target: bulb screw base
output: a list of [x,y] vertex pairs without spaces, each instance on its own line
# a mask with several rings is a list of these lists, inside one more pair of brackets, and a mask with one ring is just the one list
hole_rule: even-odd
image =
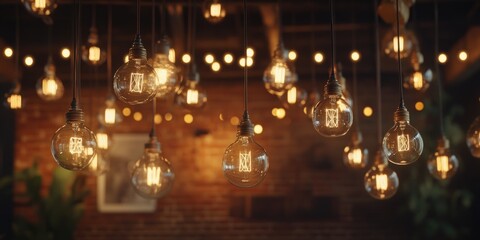
[[82,110],[79,107],[75,98],[72,100],[70,108],[66,114],[66,121],[69,122],[83,122],[84,120],[84,114]]
[[147,52],[142,42],[141,38],[139,34],[138,33],[135,37],[134,41],[131,48],[129,50],[129,59],[146,59],[147,57]]
[[403,106],[401,106],[395,111],[394,116],[394,120],[395,122],[404,121],[409,122],[410,120],[410,116],[408,110]]
[[160,151],[161,149],[161,145],[156,136],[150,136],[150,138],[148,142],[144,144],[145,148],[146,149],[154,149]]
[[242,120],[238,126],[238,132],[239,136],[253,136],[254,134],[254,127],[249,117],[249,115],[247,111],[245,111],[243,115],[243,116]]
[[437,148],[440,149],[446,149],[450,148],[450,143],[448,139],[444,136],[441,136],[437,141]]
[[[380,148],[376,153],[374,160],[374,165],[378,166],[382,166],[384,167],[388,166],[388,161],[384,153]],[[381,149],[381,146],[380,147]]]
[[94,26],[93,25],[90,29],[90,33],[88,39],[88,43],[93,44],[91,45],[96,45],[98,42],[98,32],[96,27]]
[[200,81],[200,77],[197,71],[197,69],[196,64],[192,62],[191,65],[191,66],[187,74],[188,79],[186,80],[191,83],[195,83],[195,84],[199,82]]
[[156,53],[160,54],[169,55],[170,47],[171,47],[170,42],[167,36],[165,34],[158,42],[157,40],[156,49]]

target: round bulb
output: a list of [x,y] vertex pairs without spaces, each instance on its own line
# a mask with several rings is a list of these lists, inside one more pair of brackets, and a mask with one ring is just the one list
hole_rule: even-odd
[[140,58],[129,58],[129,61],[121,66],[116,72],[114,76],[113,88],[116,95],[120,100],[128,104],[133,105],[142,104],[151,101],[155,97],[157,90],[157,76],[153,67],[148,64],[146,59]]
[[42,99],[46,101],[52,101],[60,99],[64,93],[64,87],[62,82],[56,75],[55,71],[55,67],[51,61],[45,67],[45,75],[38,80],[36,84],[36,91],[38,96]]
[[98,119],[102,126],[110,127],[116,124],[116,123],[120,123],[123,119],[121,111],[118,108],[116,104],[115,99],[112,95],[105,100],[105,105],[99,109]]
[[395,195],[398,189],[399,183],[399,179],[397,175],[393,170],[388,167],[388,162],[383,154],[379,151],[376,155],[375,163],[365,175],[364,178],[364,185],[365,189],[369,195],[376,199],[382,200],[390,198]]
[[106,61],[106,52],[97,45],[95,44],[90,44],[90,43],[85,46],[82,46],[82,60],[90,65],[94,66],[98,66],[102,64]]
[[176,67],[168,58],[167,54],[155,54],[155,57],[151,60],[152,66],[155,70],[157,76],[156,85],[157,92],[155,97],[163,98],[169,96],[175,92],[178,89],[180,82],[178,75],[178,71]]
[[308,95],[304,109],[304,113],[306,114],[308,118],[312,119],[313,115],[313,112],[314,108],[319,101],[320,101],[321,97],[320,93],[316,90],[315,90],[308,92]]
[[163,155],[159,147],[148,147],[146,146],[142,157],[132,166],[133,170],[131,176],[131,182],[136,192],[141,196],[145,198],[159,198],[164,196],[171,190],[175,177],[175,176],[170,163]]
[[343,157],[344,164],[348,167],[354,169],[361,169],[365,167],[368,163],[368,149],[364,148],[363,147],[361,143],[362,141],[362,136],[360,132],[356,131],[355,131],[352,136],[352,143],[344,148]]
[[350,106],[342,97],[342,95],[334,95],[336,94],[328,95],[326,94],[324,99],[317,103],[314,109],[312,119],[315,130],[321,135],[327,137],[336,137],[345,135],[348,131],[352,125],[353,121],[353,117],[352,110]]
[[89,165],[97,151],[97,141],[94,133],[84,125],[83,121],[67,121],[67,123],[58,129],[53,136],[51,143],[51,152],[55,161],[62,167],[68,170],[78,171],[83,169]]
[[263,79],[265,87],[269,93],[275,95],[280,96],[286,91],[292,87],[297,80],[293,70],[290,66],[285,59],[283,55],[282,50],[277,49],[269,65],[264,72]]
[[204,18],[208,21],[212,23],[217,23],[221,21],[225,18],[226,14],[225,6],[222,4],[220,0],[206,0],[203,5],[203,12]]
[[405,58],[409,56],[414,48],[418,45],[418,41],[413,33],[413,32],[406,30],[404,26],[400,26],[400,35],[398,39],[397,34],[397,29],[394,25],[385,35],[382,42],[384,53],[388,56],[394,59],[398,59],[398,51],[400,51],[400,58]]
[[423,150],[424,144],[422,137],[416,128],[410,125],[408,120],[401,119],[396,121],[393,127],[389,130],[387,132],[383,139],[382,145],[385,153],[390,162],[399,165],[407,165],[412,163],[416,161],[420,156]]
[[[451,153],[448,144],[448,140],[444,139],[440,139],[439,143],[436,150],[429,158],[427,162],[428,169],[431,175],[435,178],[439,180],[445,180],[449,179],[454,176],[458,169],[459,162],[456,156]],[[443,144],[446,142],[447,144]]]
[[407,89],[411,89],[422,92],[426,91],[428,89],[433,78],[433,72],[429,69],[421,69],[419,68],[412,73],[409,78],[405,78],[405,80],[403,86]]
[[56,8],[57,6],[57,1],[55,0],[22,0],[22,2],[27,10],[28,11],[33,14],[39,16],[47,16],[51,15]]
[[306,104],[307,98],[307,93],[304,89],[297,86],[294,86],[285,92],[280,96],[280,100],[287,106],[295,106],[302,107]]
[[176,94],[174,100],[176,104],[183,107],[187,109],[191,109],[191,110],[203,108],[206,104],[207,100],[207,95],[205,90],[199,86],[199,79],[198,74],[193,74],[196,76],[191,76],[189,80],[187,80],[185,84]]
[[474,121],[470,126],[468,130],[466,135],[466,139],[467,145],[472,155],[477,158],[480,158],[480,117],[477,117]]
[[5,100],[4,105],[8,108],[13,110],[17,110],[22,108],[24,105],[24,101],[21,94],[16,92],[11,92],[13,93],[7,94],[5,96]]
[[238,133],[236,141],[227,148],[224,154],[223,161],[223,171],[225,176],[229,182],[238,187],[246,188],[253,187],[262,182],[266,175],[269,167],[268,158],[267,154],[263,148],[253,140],[253,133],[245,135]]

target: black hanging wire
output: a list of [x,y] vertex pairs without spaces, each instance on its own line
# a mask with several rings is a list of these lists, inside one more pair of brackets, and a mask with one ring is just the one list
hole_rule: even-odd
[[167,36],[166,35],[166,9],[167,7],[166,0],[164,0],[162,1],[161,14],[161,37]]
[[332,68],[330,79],[329,77],[329,81],[336,81],[335,74],[335,47],[334,43],[335,41],[334,22],[334,11],[333,0],[331,0],[329,1],[330,9],[330,13],[331,17],[330,22],[331,40],[331,70]]
[[[313,10],[312,10],[310,14],[310,21],[312,25],[312,29],[310,39],[310,45],[311,51],[309,52],[313,53],[314,52],[315,40],[315,31],[313,31],[313,26],[315,23],[315,15]],[[317,90],[316,81],[316,74],[315,61],[311,61],[311,74],[312,90],[315,91]],[[314,2],[314,0],[312,0],[312,5]],[[313,9],[313,5],[312,8]]]
[[77,61],[78,53],[77,46],[79,42],[78,38],[79,28],[78,24],[79,20],[79,5],[78,0],[74,0],[74,14],[73,27],[74,31],[73,46],[73,81],[72,92],[73,96],[72,101],[72,108],[75,109],[80,105],[80,99],[78,99],[78,92],[77,88],[78,84],[77,73]]
[[[353,110],[354,118],[354,122],[356,131],[359,131],[359,123],[358,110],[358,104],[357,83],[357,62],[352,59],[352,63],[353,87],[353,105],[354,109]],[[355,27],[352,31],[352,42],[353,50],[356,51],[356,44],[357,38],[356,40],[357,35]],[[355,23],[356,21],[356,12],[355,5],[356,1],[352,1],[352,22]]]
[[53,60],[52,57],[52,32],[53,24],[49,24],[51,25],[48,25],[48,59],[47,61],[49,62]]
[[[440,69],[438,59],[439,58],[435,57],[435,69],[437,77],[438,90],[439,102],[439,116],[440,130],[441,136],[445,135],[444,123],[443,102],[443,96],[442,79],[440,73]],[[435,56],[438,56],[439,52],[439,19],[438,0],[435,0],[434,12],[435,22],[435,30],[434,34],[435,39],[434,46]]]
[[397,53],[398,63],[399,79],[400,99],[400,103],[399,108],[405,108],[404,99],[403,86],[402,75],[403,75],[402,71],[402,67],[400,55],[400,32],[399,13],[399,0],[396,0],[396,13],[397,41]]
[[155,37],[156,33],[155,28],[156,27],[155,24],[156,19],[155,15],[155,11],[156,5],[155,0],[152,0],[152,30],[151,28],[152,34],[152,41],[151,45],[152,57],[153,59],[155,52]]
[[[279,48],[283,51],[283,40],[282,36],[283,30],[282,16],[281,9],[281,4],[282,4],[281,0],[277,0],[276,9],[277,16],[278,20],[278,44]],[[283,53],[282,51],[282,55]]]
[[92,7],[92,27],[96,27],[96,6],[95,3]]
[[155,97],[152,102],[153,102],[152,105],[152,123],[151,130],[149,136],[151,138],[155,137],[156,136],[155,123],[156,107],[157,102],[156,97]]
[[140,0],[137,0],[136,4],[137,10],[136,8],[137,14],[136,18],[137,17],[136,21],[138,22],[136,22],[137,26],[136,25],[137,31],[137,35],[140,35],[140,21],[141,23],[140,18]]
[[191,45],[192,51],[191,50],[192,57],[191,55],[192,63],[193,64],[195,64],[195,49],[196,51],[195,43],[194,39],[196,38],[196,24],[197,12],[193,4],[192,5],[193,18],[192,21],[192,38],[191,42],[192,46]]
[[[244,71],[244,114],[248,115],[248,67],[246,66],[246,62],[245,61]],[[243,0],[244,19],[243,34],[243,47],[245,52],[245,56],[247,56],[247,5],[246,0]],[[245,60],[246,61],[247,57]]]
[[375,25],[375,65],[376,85],[377,101],[376,106],[377,104],[377,139],[379,144],[383,143],[382,142],[382,107],[381,100],[382,102],[381,87],[381,70],[380,53],[379,30],[379,22],[376,9],[377,9],[378,4],[378,0],[374,0],[373,12]]
[[80,40],[81,42],[81,14],[82,8],[81,10],[81,5],[79,2],[80,0],[77,1],[77,5],[78,10],[77,15],[78,19],[77,20],[77,27],[76,29],[77,33],[75,51],[75,73],[76,79],[75,77],[76,87],[76,94],[77,105],[80,106],[81,76],[81,66],[80,55],[79,46],[81,45]]
[[110,4],[108,7],[108,23],[107,50],[107,80],[109,97],[112,96],[113,98],[112,87],[112,38],[112,7]]
[[[19,69],[20,55],[20,43],[19,45],[20,37],[20,3],[19,3],[17,4],[16,5],[16,15],[15,34],[16,34],[15,39],[15,48],[16,54],[14,51],[15,57],[15,79],[14,81],[15,85],[17,85],[21,82]],[[16,88],[18,86],[13,86]]]
[[191,50],[192,44],[191,45],[192,37],[192,4],[193,6],[192,1],[193,0],[189,0],[188,8],[188,12],[187,35],[187,48],[189,53],[191,54],[192,48]]

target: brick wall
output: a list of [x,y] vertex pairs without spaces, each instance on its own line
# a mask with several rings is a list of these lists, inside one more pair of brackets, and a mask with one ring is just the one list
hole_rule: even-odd
[[[172,161],[176,174],[176,181],[170,194],[157,202],[156,212],[152,214],[102,214],[97,210],[96,197],[96,177],[88,178],[88,187],[92,190],[86,201],[86,212],[76,233],[76,239],[98,240],[103,239],[219,239],[231,240],[242,239],[258,240],[263,239],[291,240],[310,239],[405,239],[405,229],[400,228],[394,213],[398,205],[398,196],[391,200],[382,202],[371,199],[363,189],[363,172],[355,172],[344,167],[341,158],[342,149],[350,138],[327,139],[320,137],[313,128],[311,123],[299,109],[289,109],[285,119],[279,120],[271,116],[271,108],[281,106],[273,96],[269,95],[259,83],[251,83],[250,111],[253,122],[263,125],[264,131],[255,138],[268,152],[270,159],[270,170],[263,183],[254,189],[239,189],[229,184],[223,176],[221,169],[221,161],[225,148],[235,140],[236,127],[230,124],[229,119],[242,113],[242,86],[240,82],[217,81],[206,86],[209,100],[208,105],[203,111],[194,113],[194,121],[191,125],[183,122],[185,111],[161,102],[158,107],[159,113],[173,112],[174,120],[157,125],[158,135],[166,156]],[[55,130],[64,123],[64,114],[69,105],[70,97],[68,93],[61,101],[50,103],[42,102],[32,90],[27,90],[27,107],[17,113],[15,170],[29,166],[36,158],[40,165],[42,174],[48,179],[55,164],[50,153],[50,140]],[[114,131],[121,133],[147,133],[150,127],[151,114],[150,105],[133,107],[133,111],[143,112],[143,121],[136,122],[128,116]],[[89,118],[92,107],[103,103],[105,90],[86,90],[82,91],[84,108]],[[375,119],[361,116],[361,123],[365,139],[372,155],[375,150]],[[386,123],[391,123],[391,114],[395,108],[396,99],[393,88],[386,87],[384,97]],[[373,105],[375,96],[371,94],[360,94],[362,103]],[[207,130],[209,134],[201,135],[195,134],[199,130]],[[364,90],[373,91],[373,86],[363,85]],[[221,113],[224,117],[224,122],[217,117]],[[17,214],[24,211],[20,208],[16,208]]]

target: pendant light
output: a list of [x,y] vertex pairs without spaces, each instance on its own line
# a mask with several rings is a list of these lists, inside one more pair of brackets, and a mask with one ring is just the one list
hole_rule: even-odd
[[205,0],[203,4],[203,15],[206,20],[212,23],[216,23],[220,22],[225,18],[226,14],[226,10],[224,4],[222,4],[220,0]]
[[[423,150],[424,144],[421,136],[417,129],[410,125],[410,118],[409,113],[405,106],[404,101],[402,81],[402,69],[400,51],[397,51],[397,55],[399,76],[400,104],[394,115],[394,125],[384,136],[382,145],[385,153],[390,162],[399,165],[407,165],[416,161],[420,156]],[[396,18],[397,29],[399,28],[399,7],[398,0],[396,0]],[[400,31],[398,29],[397,31],[397,36],[400,36]],[[397,37],[397,44],[400,44],[399,37]]]
[[36,91],[38,96],[42,99],[46,101],[54,101],[59,99],[63,96],[64,92],[64,87],[62,81],[57,77],[56,72],[56,68],[53,61],[52,52],[52,27],[50,24],[48,31],[48,41],[49,55],[47,63],[44,68],[45,74],[37,81],[36,86]]
[[[253,187],[262,182],[266,175],[269,167],[267,152],[262,147],[254,141],[254,126],[249,118],[248,107],[248,68],[244,66],[244,110],[242,119],[237,130],[237,137],[236,141],[226,148],[223,158],[223,171],[225,176],[230,183],[238,187],[245,188]],[[244,20],[244,25],[243,29],[244,33],[243,46],[246,57],[247,47],[247,5],[246,0],[243,0]]]
[[74,42],[73,46],[74,52],[74,59],[73,84],[72,88],[73,92],[73,96],[70,108],[66,114],[66,124],[58,129],[53,136],[51,143],[51,152],[54,159],[60,166],[68,170],[81,170],[88,166],[97,152],[97,141],[94,133],[84,125],[84,114],[80,107],[80,68],[78,48],[79,42],[79,38],[78,38],[80,29],[79,24],[80,20],[79,19],[79,0],[74,0]]
[[330,4],[331,22],[330,26],[331,34],[331,70],[329,79],[325,85],[324,90],[324,99],[318,102],[314,108],[312,121],[315,129],[320,135],[327,137],[336,137],[345,135],[352,125],[353,121],[352,111],[351,107],[342,96],[342,87],[336,79],[335,68],[335,47],[334,43],[335,39],[334,28],[334,19],[333,0],[329,0]]
[[207,100],[207,94],[205,90],[199,85],[200,81],[200,76],[197,70],[197,67],[195,61],[195,50],[194,41],[196,34],[196,11],[194,11],[194,6],[190,0],[189,19],[189,31],[190,35],[189,40],[189,44],[191,55],[191,60],[188,71],[185,76],[186,80],[181,88],[176,93],[174,100],[176,104],[186,109],[191,110],[200,109],[206,106]]
[[398,25],[400,24],[394,25],[392,23],[392,28],[386,33],[384,37],[383,44],[384,53],[389,57],[394,59],[398,59],[399,54],[401,59],[409,57],[415,47],[418,43],[418,42],[414,34],[410,31],[406,29],[404,25]]
[[122,101],[128,104],[133,105],[142,104],[150,101],[156,96],[156,86],[157,76],[154,69],[147,62],[147,52],[141,41],[140,32],[140,0],[137,0],[137,32],[132,46],[129,50],[128,61],[124,64],[115,72],[113,86],[116,96]]
[[[435,68],[437,79],[439,102],[439,113],[440,136],[438,140],[436,151],[429,157],[427,162],[429,171],[432,176],[439,180],[445,180],[449,179],[454,176],[458,169],[459,162],[456,156],[451,153],[449,141],[445,134],[444,124],[443,107],[443,92],[442,81],[439,66],[438,59],[435,59]],[[434,10],[435,18],[435,56],[438,56],[439,52],[439,37],[438,6],[438,0],[435,0],[435,6]]]
[[388,166],[389,164],[381,146],[382,136],[382,131],[381,86],[380,58],[379,39],[379,27],[378,18],[376,10],[377,6],[377,0],[375,0],[373,10],[374,8],[375,32],[375,42],[376,64],[376,81],[377,103],[378,112],[377,115],[377,137],[379,145],[379,148],[376,153],[372,167],[368,170],[364,177],[364,187],[368,194],[375,199],[382,200],[390,198],[398,191],[399,181],[397,174]]
[[97,66],[101,65],[105,62],[106,58],[106,54],[105,50],[100,47],[99,44],[98,30],[96,24],[96,7],[94,4],[92,12],[92,26],[90,27],[90,31],[86,45],[82,47],[82,60],[88,64],[93,66]]
[[424,61],[423,55],[418,48],[412,52],[411,57],[411,63],[413,71],[408,78],[405,79],[403,86],[407,89],[411,89],[420,92],[424,92],[428,89],[433,78],[433,74],[432,70],[421,65],[425,62]]
[[43,16],[47,16],[51,15],[58,5],[56,0],[21,0],[28,12],[32,13],[33,15],[42,17]]
[[21,83],[19,67],[20,60],[19,59],[20,51],[19,47],[20,35],[20,10],[18,4],[16,6],[16,23],[15,27],[16,35],[15,49],[16,53],[15,58],[15,77],[13,83],[13,87],[11,91],[5,95],[5,101],[4,103],[7,108],[14,110],[18,110],[24,107],[24,101],[21,94]]
[[269,93],[274,95],[281,96],[285,92],[290,89],[297,80],[295,72],[287,61],[286,52],[284,48],[282,37],[282,26],[279,0],[277,2],[277,13],[279,29],[279,35],[278,37],[279,41],[277,47],[274,51],[271,62],[270,63],[264,72],[263,79],[264,85],[266,89]]
[[109,127],[113,126],[124,120],[117,105],[116,100],[113,94],[112,89],[112,28],[112,13],[111,6],[109,6],[108,13],[108,20],[107,53],[107,87],[108,91],[106,99],[103,106],[100,108],[98,118],[98,119],[102,126]]
[[178,70],[174,63],[170,61],[169,56],[170,50],[171,48],[169,39],[165,32],[166,32],[166,14],[165,9],[167,8],[165,0],[163,2],[161,10],[161,38],[155,45],[155,0],[153,0],[152,3],[153,4],[152,11],[152,47],[153,57],[149,60],[152,66],[155,70],[157,75],[157,79],[156,83],[157,89],[156,97],[163,98],[170,96],[178,89],[180,81],[178,74]]
[[156,114],[156,99],[153,99],[152,127],[149,135],[150,139],[145,145],[144,154],[134,165],[131,175],[131,183],[136,192],[141,196],[145,198],[157,199],[163,197],[171,190],[175,177],[174,173],[169,162],[162,152],[160,143],[156,136],[154,118]]

